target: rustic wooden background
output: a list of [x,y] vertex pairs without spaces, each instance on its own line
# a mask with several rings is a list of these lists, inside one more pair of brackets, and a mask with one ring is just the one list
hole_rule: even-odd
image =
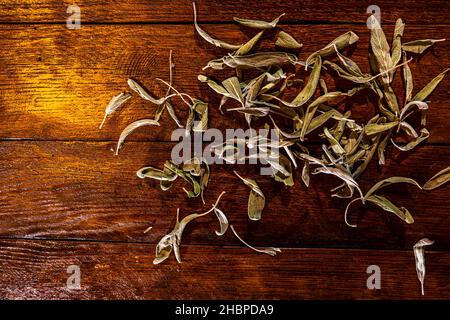
[[[278,246],[284,251],[275,257],[255,253],[242,246],[230,232],[220,239],[213,233],[219,226],[213,214],[195,221],[185,231],[182,248],[183,263],[178,265],[173,257],[157,267],[152,265],[156,242],[173,227],[177,206],[186,214],[204,209],[199,199],[187,200],[179,185],[164,194],[154,182],[137,179],[135,171],[145,165],[160,166],[170,156],[172,122],[165,117],[160,128],[143,128],[131,136],[118,157],[111,150],[120,132],[129,122],[154,113],[155,108],[136,98],[108,121],[103,130],[97,130],[106,105],[112,96],[127,89],[126,78],[133,77],[156,93],[163,91],[153,78],[168,76],[168,52],[172,48],[176,65],[174,82],[178,88],[211,102],[210,125],[221,128],[243,126],[243,120],[233,115],[222,117],[217,110],[217,100],[196,78],[201,66],[221,52],[199,39],[193,28],[191,1],[143,0],[113,1],[89,0],[75,1],[81,8],[81,30],[66,29],[67,7],[72,1],[41,0],[0,1],[0,298],[11,299],[120,299],[324,299],[423,299],[450,298],[450,206],[449,185],[428,193],[404,186],[390,188],[394,200],[410,209],[416,219],[414,225],[406,225],[396,218],[371,207],[359,210],[351,217],[360,223],[357,229],[347,227],[343,220],[344,201],[330,198],[328,190],[339,181],[315,176],[308,190],[298,182],[293,189],[286,189],[265,178],[257,179],[269,200],[261,222],[248,222],[246,208],[248,189],[233,175],[231,166],[215,166],[205,200],[210,204],[222,190],[228,191],[221,206],[243,238],[257,246]],[[209,1],[197,1],[201,25],[210,33],[230,41],[244,41],[250,32],[232,23],[232,17],[271,19],[286,11],[281,27],[303,42],[301,59],[347,30],[354,30],[361,38],[351,56],[367,70],[368,31],[365,24],[367,7],[373,1],[263,1],[259,0]],[[395,174],[413,177],[421,183],[450,163],[449,82],[448,77],[432,95],[429,113],[430,138],[427,143],[407,154],[392,153],[385,167],[371,166],[361,181],[364,189],[378,180]],[[401,17],[406,21],[405,41],[426,38],[450,38],[448,0],[380,1],[382,24],[390,38],[396,18]],[[449,65],[450,40],[438,45],[412,64],[415,88],[420,88]],[[411,246],[424,235],[436,241],[426,254],[426,295],[422,298]],[[81,266],[81,290],[66,289],[67,267],[74,264]],[[373,263],[381,267],[381,290],[368,290],[366,268]],[[371,103],[363,100],[354,109],[354,115],[366,120],[373,111]],[[238,169],[245,174],[257,173],[255,168]],[[142,233],[150,224],[154,228],[147,234]]]

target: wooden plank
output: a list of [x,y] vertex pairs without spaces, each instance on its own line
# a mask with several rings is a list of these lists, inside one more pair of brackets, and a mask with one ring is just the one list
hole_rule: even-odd
[[[0,26],[0,48],[7,48],[0,59],[2,66],[0,73],[0,100],[1,108],[0,138],[61,139],[117,139],[122,129],[133,120],[154,114],[155,106],[146,104],[137,97],[110,119],[103,130],[98,130],[105,107],[113,95],[128,89],[126,81],[130,76],[140,81],[155,95],[162,95],[165,89],[155,78],[168,78],[168,54],[170,49],[174,50],[175,72],[174,83],[177,88],[196,97],[210,102],[210,127],[225,128],[246,127],[242,116],[229,113],[224,117],[217,111],[220,100],[210,89],[195,79],[207,61],[225,52],[212,48],[194,34],[193,26],[142,25],[120,26],[87,26],[78,31],[68,30],[63,26],[53,25],[48,26]],[[352,56],[367,71],[368,30],[363,26],[340,25],[336,26],[317,25],[311,26],[300,25],[283,28],[305,43],[299,58],[304,59],[312,52],[325,45],[333,38],[351,29],[355,30],[362,37]],[[447,124],[442,118],[450,116],[450,109],[448,105],[448,76],[431,97],[428,123],[431,132],[430,143],[450,143],[450,135]],[[450,41],[436,44],[434,49],[412,65],[416,92],[449,65]],[[170,118],[162,121],[162,128],[149,128],[142,134],[135,134],[129,139],[169,141],[174,125]],[[446,27],[436,32],[436,27],[412,27],[406,28],[405,41],[421,38],[450,38],[450,30]],[[375,97],[366,97],[366,92],[362,92],[354,98],[354,118],[366,121],[373,116]],[[223,35],[227,41],[244,41],[245,37],[238,27],[230,25],[210,25],[206,29],[216,36]],[[348,83],[335,82],[326,76],[329,86],[344,90],[350,88]],[[186,106],[176,101],[179,117],[186,119]],[[399,92],[404,92],[398,76],[394,88]],[[271,41],[266,41],[262,49],[272,48]],[[300,77],[305,77],[304,71],[299,70]],[[391,35],[392,26],[386,32]],[[269,38],[275,35],[269,32]],[[224,77],[219,71],[218,76]]]
[[[450,252],[426,251],[426,265],[425,296],[421,296],[412,250],[406,251],[303,249],[286,249],[275,257],[253,252],[246,248],[182,246],[181,250],[184,263],[178,265],[172,256],[163,264],[155,266],[152,263],[154,252],[151,244],[117,244],[74,242],[30,241],[0,241],[0,298],[5,299],[214,299],[398,299],[450,299]],[[381,290],[368,290],[366,284],[369,275],[365,272],[370,265],[379,265],[381,273]],[[79,265],[81,273],[81,290],[68,290],[66,285],[69,275],[66,271],[70,265]]]
[[[319,22],[330,22],[365,23],[368,16],[367,9],[373,2],[366,0],[352,0],[338,3],[323,0],[319,1],[310,0],[299,2],[294,0],[276,1],[241,0],[220,2],[211,0],[200,0],[196,1],[201,21],[232,21],[232,16],[261,19],[271,19],[284,12],[288,14],[285,20],[292,22],[304,21]],[[81,8],[81,18],[84,23],[97,22],[112,22],[116,23],[137,22],[192,22],[192,0],[175,1],[155,0],[151,1],[135,0],[124,2],[112,3],[102,0],[80,0],[75,3]],[[71,0],[59,1],[55,0],[37,1],[33,0],[9,1],[1,0],[0,5],[0,21],[27,23],[57,22],[64,23],[69,15],[65,12],[68,6],[74,4]],[[405,18],[408,23],[435,24],[441,23],[449,24],[444,13],[449,11],[449,2],[442,0],[418,1],[391,1],[380,0],[376,3],[380,8],[381,17],[383,22],[394,22],[399,17]]]
[[[27,238],[90,239],[106,241],[158,242],[161,237],[174,227],[176,208],[181,208],[181,215],[208,210],[222,190],[227,192],[220,206],[241,235],[255,245],[290,247],[339,247],[409,249],[419,239],[426,236],[436,240],[435,249],[446,250],[450,247],[449,185],[430,192],[421,191],[412,186],[396,185],[385,189],[384,194],[399,205],[406,206],[416,219],[414,224],[406,225],[399,219],[372,206],[362,209],[358,204],[352,207],[351,220],[359,224],[358,228],[347,227],[342,216],[348,200],[330,197],[329,190],[341,182],[328,176],[313,176],[309,190],[300,183],[300,175],[296,174],[296,186],[287,188],[267,177],[260,177],[256,167],[237,165],[213,165],[210,184],[205,194],[206,204],[202,206],[200,199],[187,199],[182,189],[187,185],[178,180],[170,191],[162,192],[155,181],[138,179],[134,173],[143,166],[152,165],[159,167],[170,157],[172,143],[126,143],[120,156],[114,156],[111,149],[115,143],[101,142],[5,142],[0,143],[0,180],[2,184],[0,195],[0,238]],[[393,153],[386,166],[379,169],[374,162],[360,180],[363,190],[367,190],[373,183],[393,175],[411,177],[422,183],[450,163],[450,147],[421,147],[408,155]],[[184,244],[235,245],[240,244],[231,232],[220,238],[213,232],[219,228],[215,215],[210,215],[195,221],[187,228],[183,240]],[[232,173],[233,168],[248,177],[256,178],[267,198],[267,204],[261,222],[248,221],[246,207],[249,189]],[[149,226],[153,226],[151,233],[142,233]]]

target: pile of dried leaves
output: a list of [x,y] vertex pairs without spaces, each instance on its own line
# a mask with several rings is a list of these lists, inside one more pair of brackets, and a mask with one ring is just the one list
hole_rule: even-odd
[[[440,40],[428,39],[402,43],[405,25],[401,19],[397,20],[392,40],[389,44],[377,19],[373,16],[369,17],[370,33],[369,71],[363,71],[353,60],[342,53],[343,49],[358,41],[359,37],[352,31],[346,32],[311,54],[302,62],[298,57],[298,51],[303,45],[291,35],[283,31],[277,32],[274,51],[255,51],[256,46],[266,30],[276,28],[283,14],[270,22],[233,18],[236,22],[244,27],[256,30],[256,34],[244,44],[231,44],[214,38],[199,26],[194,3],[194,25],[199,36],[212,45],[228,51],[222,57],[209,61],[203,69],[218,72],[225,69],[234,71],[234,75],[220,81],[209,75],[199,75],[198,80],[207,85],[213,92],[221,97],[220,110],[231,101],[239,106],[226,110],[241,113],[250,128],[261,119],[267,119],[264,128],[274,128],[278,134],[279,142],[278,146],[266,137],[256,135],[243,142],[248,148],[256,141],[270,149],[279,148],[275,159],[267,162],[272,166],[274,179],[288,186],[294,185],[293,172],[301,163],[301,178],[307,188],[310,183],[310,174],[331,174],[342,180],[342,184],[332,190],[332,197],[352,198],[345,211],[345,222],[352,227],[357,227],[348,221],[347,214],[351,205],[356,202],[371,203],[386,211],[394,214],[408,224],[413,223],[413,217],[406,208],[397,206],[379,192],[384,188],[393,183],[408,183],[425,190],[431,190],[447,182],[450,178],[450,167],[443,169],[422,186],[414,180],[406,177],[390,177],[379,182],[363,193],[357,181],[375,156],[379,164],[384,166],[386,146],[391,145],[401,151],[409,151],[428,138],[427,120],[428,98],[449,70],[445,70],[419,90],[414,90],[412,75],[409,65],[412,59]],[[177,126],[185,128],[187,134],[206,130],[208,126],[208,103],[180,92],[172,85],[172,51],[169,62],[170,77],[168,82],[158,78],[167,88],[166,96],[155,98],[134,80],[128,80],[129,87],[142,98],[158,106],[155,115],[152,119],[137,120],[125,128],[119,139],[116,154],[129,133],[142,126],[151,125],[159,126],[159,120],[165,109]],[[188,197],[202,197],[208,183],[210,168],[204,159],[195,158],[179,166],[168,160],[161,169],[146,166],[137,172],[138,177],[159,180],[162,191],[169,189],[174,181],[180,178],[190,185],[190,190],[184,189]],[[223,192],[209,211],[201,214],[192,214],[179,221],[177,211],[177,221],[173,231],[163,237],[157,246],[155,264],[165,261],[173,249],[176,257],[180,261],[179,247],[183,230],[189,221],[214,211],[220,223],[219,237],[228,230],[228,218],[217,206]],[[351,110],[342,113],[337,106],[343,102],[351,101],[356,93],[376,97],[377,113],[365,123],[357,123],[352,117]],[[255,180],[235,174],[249,187],[248,215],[251,220],[259,220],[265,205],[265,196]],[[353,88],[345,92],[328,90],[322,75],[324,70],[335,77],[354,84]],[[122,93],[113,98],[106,109],[105,118],[116,110],[132,97],[130,93]],[[391,85],[397,72],[402,72],[405,91],[405,101],[399,100]],[[172,101],[175,97],[188,106],[189,115],[182,123],[177,116]],[[319,153],[313,154],[304,142],[313,134],[320,139],[322,148]],[[286,100],[284,94],[302,82],[303,86],[293,99]],[[231,226],[232,230],[241,241],[253,249],[272,255],[281,250],[276,248],[256,249],[244,242]],[[214,150],[223,157],[230,144],[226,142]],[[305,79],[298,78],[297,72],[300,68],[310,75]],[[421,123],[414,123],[411,116],[417,113]],[[224,159],[228,162],[236,161],[237,153],[230,157]]]

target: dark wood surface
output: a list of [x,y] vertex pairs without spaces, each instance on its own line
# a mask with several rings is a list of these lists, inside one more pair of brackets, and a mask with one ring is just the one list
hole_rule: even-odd
[[[412,187],[390,187],[385,190],[394,201],[409,208],[416,222],[409,225],[371,206],[353,209],[351,217],[360,226],[355,229],[346,226],[342,218],[347,201],[330,197],[329,190],[340,182],[328,177],[313,176],[311,188],[301,185],[298,174],[294,188],[285,188],[268,178],[257,179],[269,200],[260,222],[249,222],[246,212],[248,190],[232,173],[233,168],[249,176],[257,177],[257,168],[214,165],[210,185],[205,194],[206,206],[198,199],[188,200],[182,193],[183,182],[177,182],[171,191],[161,192],[157,183],[137,179],[135,171],[145,165],[161,166],[170,156],[173,123],[165,118],[160,128],[142,128],[131,136],[118,157],[111,151],[120,132],[129,122],[154,113],[155,108],[135,98],[98,130],[106,104],[112,96],[127,89],[126,78],[133,77],[157,95],[165,90],[154,77],[168,78],[168,51],[173,49],[175,65],[174,83],[177,88],[210,102],[210,125],[221,129],[245,126],[242,118],[230,113],[223,116],[217,111],[218,99],[195,78],[208,60],[222,53],[199,39],[193,29],[191,1],[150,1],[136,0],[124,2],[88,1],[76,2],[81,8],[82,26],[81,30],[67,30],[65,23],[68,1],[0,1],[0,209],[0,298],[15,299],[302,299],[450,299],[450,207],[449,185],[427,193]],[[361,40],[349,53],[367,71],[368,30],[365,25],[368,1],[346,1],[341,3],[321,1],[239,1],[198,1],[199,20],[208,32],[229,41],[242,41],[253,33],[232,24],[232,16],[269,19],[283,12],[288,13],[281,27],[305,44],[299,55],[303,58],[345,31],[354,30]],[[378,167],[374,162],[360,180],[364,190],[380,179],[395,175],[409,176],[422,183],[450,163],[449,81],[446,77],[430,98],[429,125],[431,136],[427,142],[411,152],[402,154],[391,149],[386,166]],[[184,233],[181,249],[183,263],[178,265],[173,257],[157,267],[152,264],[156,242],[174,225],[176,207],[186,214],[207,209],[223,189],[227,191],[221,206],[240,235],[255,246],[279,246],[283,252],[274,257],[256,253],[244,247],[229,233],[220,238],[213,233],[219,226],[213,214],[192,222]],[[379,1],[383,26],[390,39],[396,17],[402,17],[407,22],[404,41],[426,38],[449,38],[448,1]],[[416,91],[449,65],[449,41],[439,44],[411,65]],[[437,241],[426,253],[425,297],[421,297],[412,250],[413,244],[424,236]],[[374,112],[373,100],[361,93],[353,109],[354,118],[367,120]],[[74,264],[81,267],[81,290],[66,289],[67,267]],[[366,268],[374,264],[381,267],[381,290],[368,290]],[[275,34],[269,31],[261,47],[270,47]],[[328,85],[341,89],[342,85],[325,76]],[[404,90],[399,77],[393,87],[398,91]],[[187,113],[180,103],[177,110],[182,119]],[[154,227],[149,233],[142,233],[149,225]]]

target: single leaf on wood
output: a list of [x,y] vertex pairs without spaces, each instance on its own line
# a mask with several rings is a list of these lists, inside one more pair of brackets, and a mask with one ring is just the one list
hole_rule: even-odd
[[194,25],[197,32],[203,39],[211,44],[215,45],[215,46],[229,50],[235,50],[239,49],[242,45],[242,44],[238,45],[230,44],[226,42],[216,39],[212,37],[198,25],[197,20],[197,14],[196,9],[195,2],[193,2],[194,21]]
[[423,88],[412,98],[412,100],[417,101],[424,101],[434,90],[437,86],[442,80],[450,69],[450,67],[442,72],[434,78]]
[[140,127],[145,126],[152,125],[157,126],[161,125],[156,121],[152,119],[142,119],[134,122],[128,125],[122,132],[119,138],[116,149],[116,153],[115,154],[117,155],[127,136],[133,132],[135,130]]
[[402,49],[405,51],[418,54],[422,54],[423,52],[434,44],[438,42],[441,42],[447,40],[445,39],[425,39],[421,40],[417,40],[405,43],[402,45]]
[[236,237],[245,245],[251,249],[257,252],[263,253],[273,256],[275,256],[278,252],[282,252],[281,251],[279,248],[271,247],[259,249],[254,247],[250,245],[241,238],[236,232],[233,226],[231,224],[230,227]]
[[127,93],[120,93],[112,98],[106,107],[104,117],[99,127],[100,130],[103,126],[106,120],[107,116],[112,114],[114,112],[120,107],[127,101],[131,98],[131,94]]
[[432,177],[424,184],[423,189],[426,190],[432,190],[436,188],[441,186],[450,181],[450,166],[440,171]]
[[284,13],[279,16],[270,22],[262,21],[260,20],[242,19],[235,17],[234,16],[233,20],[244,26],[257,29],[266,29],[275,28],[279,21],[281,17],[282,17],[286,14]]
[[424,289],[425,267],[425,248],[423,247],[428,246],[434,244],[434,241],[431,240],[427,238],[424,238],[420,240],[413,246],[414,257],[415,256],[416,269],[417,275],[421,285],[421,292],[423,296],[424,294]]

